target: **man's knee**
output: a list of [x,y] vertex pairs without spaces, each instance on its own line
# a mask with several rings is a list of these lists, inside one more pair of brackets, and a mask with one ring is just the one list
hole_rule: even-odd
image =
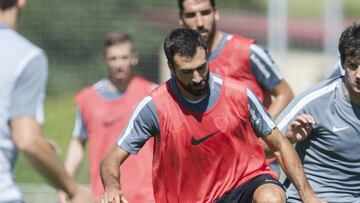
[[255,191],[253,195],[253,203],[285,203],[286,201],[286,196],[284,191],[280,186],[273,184],[266,184],[262,185],[258,188]]

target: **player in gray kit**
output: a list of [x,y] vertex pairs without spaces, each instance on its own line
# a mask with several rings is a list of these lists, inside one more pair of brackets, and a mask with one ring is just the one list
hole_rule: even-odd
[[20,10],[25,4],[25,0],[0,0],[0,111],[0,203],[18,203],[23,202],[21,193],[15,184],[12,172],[13,172],[18,151],[22,152],[25,157],[34,168],[51,184],[56,188],[64,190],[71,198],[72,202],[76,202],[80,203],[93,201],[89,199],[88,193],[79,187],[74,180],[67,175],[56,154],[52,149],[43,134],[42,127],[43,119],[43,102],[45,94],[47,75],[47,58],[42,50],[20,35],[14,29],[17,21],[17,17]]
[[[329,202],[353,203],[360,202],[360,87],[360,24],[353,24],[344,31],[340,38],[338,47],[340,54],[341,65],[344,70],[345,74],[341,76],[322,82],[298,96],[285,110],[277,120],[279,129],[283,132],[292,143],[296,143],[296,149],[303,164],[306,175],[313,189],[319,197]],[[289,198],[289,202],[301,202],[295,188],[292,184],[288,184],[287,189],[287,194]],[[288,182],[289,181],[285,181],[285,186]]]

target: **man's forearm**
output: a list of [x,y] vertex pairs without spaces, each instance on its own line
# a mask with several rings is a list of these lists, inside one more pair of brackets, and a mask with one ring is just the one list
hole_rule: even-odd
[[293,93],[291,89],[285,80],[282,80],[277,86],[273,92],[272,93],[272,97],[273,95],[274,99],[269,107],[268,111],[274,120],[275,119],[279,116],[279,115],[285,108],[293,98],[294,97]]
[[104,158],[101,163],[100,169],[100,173],[102,181],[105,190],[105,192],[107,188],[113,187],[120,188],[120,182],[119,184],[120,175],[119,168],[122,163],[126,160],[129,155],[129,153],[128,153],[116,145],[108,152],[108,153]]
[[101,177],[103,185],[105,190],[109,187],[113,187],[120,188],[119,177],[120,177],[119,166],[119,165],[105,158],[102,162],[100,170]]
[[275,97],[274,98],[274,99],[269,107],[268,111],[270,115],[271,115],[273,119],[276,119],[285,108],[288,104],[291,99],[290,99],[285,95],[279,95]]
[[313,191],[309,184],[307,180],[300,160],[295,150],[294,150],[292,145],[288,142],[286,143],[281,145],[280,149],[279,147],[279,152],[275,152],[275,155],[277,158],[286,175],[294,185],[297,189],[301,198],[305,198],[307,194],[313,194]]
[[70,142],[68,149],[65,161],[64,163],[66,170],[70,176],[74,177],[76,174],[80,165],[81,165],[82,161],[84,157],[84,142],[83,144],[80,140],[74,139]]
[[32,166],[34,168],[43,176],[47,179],[49,183],[58,189],[65,191],[71,198],[74,194],[77,186],[74,180],[66,173],[65,169],[62,165],[58,158],[56,153],[52,149],[48,143],[43,135],[42,128],[36,121],[36,120],[30,117],[19,117],[11,121],[11,127],[14,140],[19,150],[21,151]]

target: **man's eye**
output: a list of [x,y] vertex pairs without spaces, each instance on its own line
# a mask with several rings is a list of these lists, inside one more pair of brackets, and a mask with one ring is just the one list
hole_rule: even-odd
[[184,75],[188,75],[192,73],[192,71],[190,70],[186,71],[182,71],[182,72]]
[[206,65],[199,67],[198,70],[200,72],[204,72],[206,69]]
[[184,17],[187,18],[194,18],[196,14],[193,12],[189,13],[184,13]]
[[201,10],[201,15],[204,16],[208,15],[212,13],[212,10],[210,9],[202,11]]
[[355,69],[360,65],[357,63],[353,62],[349,62],[348,65],[349,68],[351,69]]

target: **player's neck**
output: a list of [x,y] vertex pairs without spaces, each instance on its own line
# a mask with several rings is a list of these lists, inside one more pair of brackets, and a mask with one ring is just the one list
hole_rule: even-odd
[[133,75],[129,76],[128,78],[121,80],[112,79],[110,76],[108,79],[108,86],[111,91],[114,91],[125,92],[133,77]]
[[214,50],[215,52],[215,50],[220,42],[222,37],[224,33],[221,31],[217,30],[215,33],[215,34],[210,46],[210,52],[211,54]]
[[0,22],[4,23],[7,26],[13,29],[14,29],[16,28],[16,24],[18,15],[18,9],[15,7],[11,8],[10,8],[4,11],[0,11]]

